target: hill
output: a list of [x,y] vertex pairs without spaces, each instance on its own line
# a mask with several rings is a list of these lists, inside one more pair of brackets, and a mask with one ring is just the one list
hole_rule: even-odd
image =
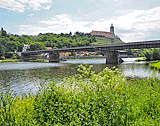
[[59,48],[66,48],[75,47],[90,46],[96,44],[103,45],[107,44],[122,43],[122,41],[115,39],[113,43],[111,43],[111,40],[103,37],[95,37],[88,33],[81,33],[77,32],[76,35],[72,35],[71,31],[69,34],[60,33],[62,34],[45,33],[45,34],[40,33],[36,36],[28,35],[24,35],[18,36],[20,35],[6,34],[8,33],[4,30],[1,30],[0,35],[0,59],[9,58],[17,58],[14,52],[21,52],[23,47],[27,44],[30,45],[30,51],[39,50],[43,50],[47,47],[54,48],[54,49]]

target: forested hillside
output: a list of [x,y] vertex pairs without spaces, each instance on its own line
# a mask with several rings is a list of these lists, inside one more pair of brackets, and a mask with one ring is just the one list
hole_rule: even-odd
[[25,44],[29,44],[30,46],[30,51],[37,50],[41,50],[46,48],[44,47],[61,48],[77,47],[84,46],[89,46],[92,44],[90,43],[96,42],[96,38],[87,33],[85,34],[81,34],[73,35],[72,37],[72,33],[66,34],[61,33],[61,34],[46,33],[44,34],[40,33],[36,36],[32,36],[24,35],[20,36],[16,35],[12,35],[12,37],[9,36],[5,30],[3,30],[0,34],[0,57],[1,59],[8,58],[16,58],[16,56],[14,53],[15,51],[20,52],[21,52],[24,45]]
[[83,46],[100,45],[112,44],[117,43],[122,43],[122,41],[117,39],[116,40],[115,38],[113,43],[111,43],[111,40],[104,37],[95,37],[90,34],[91,33],[76,32],[76,35],[72,35],[71,31],[69,34],[60,33],[62,34],[46,33],[44,34],[40,33],[36,36],[22,35],[21,36],[17,35],[9,35],[5,30],[1,30],[3,31],[0,31],[0,59],[9,58],[17,58],[14,52],[21,52],[23,47],[25,44],[29,44],[30,46],[30,51],[38,50],[42,50],[46,48],[44,47],[52,47],[53,49],[60,48],[80,47]]

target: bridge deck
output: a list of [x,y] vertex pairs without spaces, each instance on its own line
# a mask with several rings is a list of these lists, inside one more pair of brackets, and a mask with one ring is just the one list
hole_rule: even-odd
[[123,43],[111,44],[107,45],[93,46],[78,47],[66,48],[54,49],[48,50],[44,50],[30,51],[24,52],[21,54],[26,55],[32,55],[44,53],[60,52],[65,52],[80,51],[91,51],[106,50],[117,50],[130,49],[134,49],[149,48],[156,48],[160,47],[160,40],[155,40],[151,41],[145,41],[139,42]]

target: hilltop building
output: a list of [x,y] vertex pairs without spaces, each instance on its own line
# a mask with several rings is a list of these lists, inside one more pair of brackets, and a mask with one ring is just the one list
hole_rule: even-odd
[[104,37],[108,38],[113,39],[116,37],[114,33],[114,28],[113,24],[111,24],[110,31],[110,32],[101,31],[97,31],[91,30],[93,31],[89,33],[94,36]]

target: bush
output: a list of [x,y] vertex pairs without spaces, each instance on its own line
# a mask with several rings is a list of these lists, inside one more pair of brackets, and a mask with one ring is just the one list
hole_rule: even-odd
[[2,56],[1,55],[0,60],[4,60],[5,58],[6,57]]

